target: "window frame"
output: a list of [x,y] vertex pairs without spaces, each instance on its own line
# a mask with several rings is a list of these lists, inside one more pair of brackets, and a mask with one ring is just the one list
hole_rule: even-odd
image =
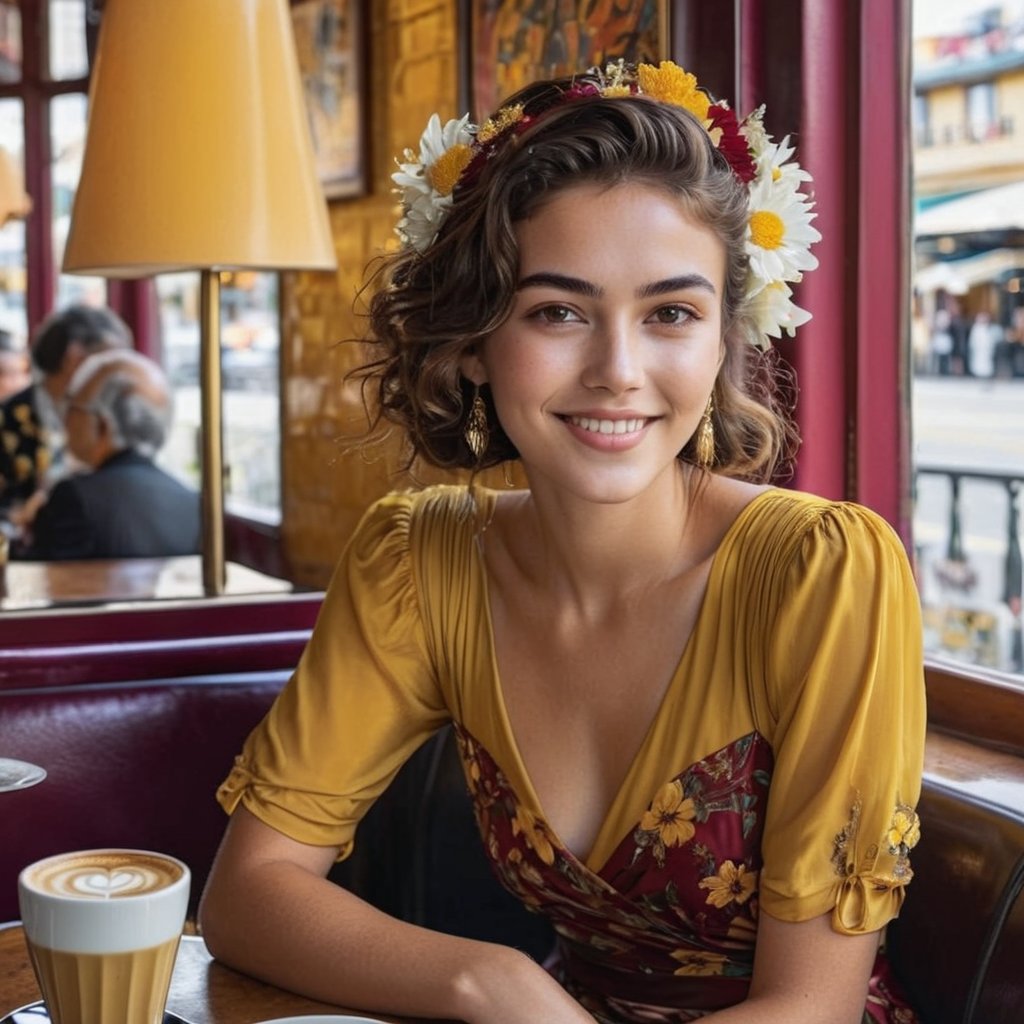
[[0,99],[14,99],[21,102],[23,111],[24,173],[25,187],[33,202],[33,208],[26,221],[26,309],[28,330],[42,321],[54,306],[56,270],[52,233],[53,205],[51,165],[52,161],[50,105],[55,97],[78,93],[88,95],[89,75],[53,81],[47,77],[49,46],[49,0],[19,0],[17,5],[21,16],[22,71],[20,81],[0,84]]
[[[911,0],[734,0],[732,19],[701,19],[684,0],[674,5],[686,24],[680,58],[728,44],[721,34],[732,31],[737,108],[744,111],[766,102],[775,131],[795,129],[799,160],[813,173],[818,226],[824,237],[815,250],[821,266],[798,287],[797,302],[814,311],[814,319],[778,348],[797,371],[801,391],[797,418],[803,438],[793,486],[836,499],[857,501],[875,510],[894,527],[912,558],[911,358],[910,329],[912,239],[910,234],[912,129]],[[964,738],[977,746],[1024,757],[1024,689],[1007,676],[925,658],[930,730]],[[894,386],[877,388],[878,381],[892,381]]]
[[[90,75],[52,81],[47,76],[49,53],[49,0],[15,0],[21,19],[22,73],[19,82],[0,83],[0,98],[21,101],[23,113],[24,181],[26,192],[32,197],[33,207],[25,222],[26,312],[28,336],[54,310],[57,270],[53,242],[53,196],[50,103],[60,95],[82,94],[88,98]],[[124,318],[133,332],[137,349],[144,354],[158,358],[158,329],[155,290],[150,279],[107,281],[107,304]],[[88,61],[92,67],[103,0],[85,0],[85,30]]]

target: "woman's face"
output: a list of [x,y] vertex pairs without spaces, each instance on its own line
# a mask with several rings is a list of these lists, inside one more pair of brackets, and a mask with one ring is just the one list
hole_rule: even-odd
[[509,317],[475,352],[463,358],[463,373],[477,384],[489,383],[499,421],[519,452],[532,487],[563,489],[591,502],[616,503],[631,500],[675,472],[677,455],[700,424],[723,355],[721,306],[725,276],[725,247],[713,231],[692,218],[669,193],[647,185],[627,183],[611,187],[584,185],[563,191],[515,227],[520,257],[519,285]]

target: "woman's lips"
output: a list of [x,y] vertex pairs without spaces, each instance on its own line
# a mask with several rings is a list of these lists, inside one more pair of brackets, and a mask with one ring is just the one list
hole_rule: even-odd
[[586,415],[566,415],[561,417],[573,436],[582,443],[591,448],[602,451],[622,451],[633,447],[641,442],[649,425],[654,418],[631,415],[614,417]]

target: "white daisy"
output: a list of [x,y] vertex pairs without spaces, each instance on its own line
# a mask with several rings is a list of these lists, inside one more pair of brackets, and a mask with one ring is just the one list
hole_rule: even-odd
[[789,337],[794,337],[796,328],[811,320],[811,314],[796,305],[791,299],[792,291],[784,281],[776,280],[759,289],[749,301],[747,311],[754,321],[761,336],[761,347],[767,347],[766,337],[781,338],[783,329]]
[[[419,154],[407,149],[404,154],[404,162],[398,161],[399,170],[391,175],[401,196],[403,215],[396,229],[403,242],[422,252],[432,243],[452,201],[451,193],[460,171],[469,160],[474,128],[469,123],[469,115],[450,120],[442,127],[439,116],[435,113],[430,119],[420,141]],[[435,182],[432,172],[439,163],[444,170],[443,181]]]
[[754,152],[758,170],[758,179],[767,178],[778,184],[784,184],[796,190],[800,188],[802,182],[811,181],[811,175],[796,162],[789,162],[795,151],[795,147],[789,145],[789,136],[784,137],[780,143],[771,142],[771,137],[766,135],[764,146]]
[[752,275],[762,286],[774,281],[797,281],[802,273],[818,266],[817,258],[810,252],[810,245],[820,240],[822,235],[810,224],[815,216],[811,202],[784,180],[776,182],[767,177],[751,182],[746,247]]

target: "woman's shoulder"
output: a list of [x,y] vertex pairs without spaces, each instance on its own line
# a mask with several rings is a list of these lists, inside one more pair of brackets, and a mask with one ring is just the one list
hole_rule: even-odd
[[443,484],[414,490],[394,491],[378,499],[366,510],[353,538],[352,545],[356,556],[371,561],[397,558],[429,571],[433,577],[456,561],[462,564],[472,556],[473,540],[486,526],[493,512],[494,493],[475,486]]
[[841,561],[853,557],[856,561],[875,562],[882,558],[906,559],[902,543],[888,522],[876,512],[856,502],[830,499],[806,492],[777,487],[764,490],[747,503],[737,516],[729,537],[740,553],[759,561],[789,566],[805,564],[810,559],[830,558]]
[[439,484],[416,489],[395,490],[377,499],[364,512],[362,525],[379,524],[408,531],[422,526],[473,524],[489,515],[494,501],[493,493],[482,488],[468,485]]

